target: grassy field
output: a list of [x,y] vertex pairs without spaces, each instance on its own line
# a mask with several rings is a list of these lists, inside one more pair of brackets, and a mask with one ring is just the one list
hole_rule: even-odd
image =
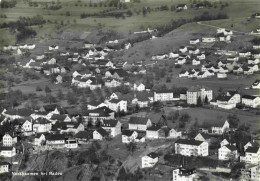
[[[54,33],[57,28],[57,24],[61,24],[63,22],[62,28],[67,30],[87,32],[100,25],[106,29],[112,29],[124,32],[135,31],[149,27],[151,28],[159,26],[168,25],[172,20],[176,20],[181,18],[186,19],[190,19],[201,14],[207,10],[211,13],[215,13],[220,11],[220,4],[217,3],[217,8],[190,9],[190,1],[186,0],[164,0],[160,1],[152,0],[143,0],[139,3],[126,3],[128,8],[133,12],[133,16],[124,18],[105,17],[101,18],[95,17],[90,17],[82,19],[80,18],[80,14],[85,13],[97,13],[105,10],[109,10],[112,8],[97,5],[97,7],[90,7],[89,0],[77,1],[66,0],[61,2],[62,8],[58,10],[49,10],[43,9],[43,5],[39,5],[38,7],[30,7],[29,4],[24,1],[18,0],[17,6],[13,8],[1,9],[0,14],[5,14],[8,18],[1,18],[0,23],[14,21],[18,20],[20,16],[31,17],[40,14],[49,22],[41,28],[32,27],[37,30],[38,35],[38,39],[44,34]],[[259,25],[259,21],[246,22],[246,18],[258,11],[260,5],[260,1],[256,0],[242,1],[244,0],[222,0],[223,4],[228,2],[229,6],[225,8],[221,11],[227,13],[230,19],[226,20],[219,20],[207,22],[205,23],[226,27],[230,27],[230,23],[235,24],[234,29],[237,29],[247,31],[252,31]],[[149,7],[153,9],[160,7],[162,5],[166,5],[170,8],[172,5],[176,5],[180,3],[186,3],[188,6],[188,10],[180,12],[172,11],[153,11],[145,16],[142,15],[142,11],[139,15],[135,12],[142,10],[143,7]],[[13,36],[6,30],[0,29],[1,33],[8,36],[1,36],[0,41],[1,45],[14,42]],[[66,12],[70,12],[70,16],[66,16]],[[50,1],[35,1],[42,3]],[[117,12],[127,10],[114,10]]]

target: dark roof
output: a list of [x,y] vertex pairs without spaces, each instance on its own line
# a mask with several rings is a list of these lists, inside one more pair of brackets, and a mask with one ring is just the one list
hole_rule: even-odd
[[142,117],[130,117],[129,124],[139,124],[146,125],[148,121],[148,118]]
[[149,131],[157,131],[161,129],[161,126],[159,125],[153,125],[150,127],[146,129]]
[[2,146],[1,145],[0,150],[10,151],[14,148],[11,146]]
[[190,145],[194,145],[198,146],[202,144],[204,142],[195,140],[182,139],[177,140],[175,143],[182,144]]
[[197,92],[201,90],[203,88],[207,89],[205,90],[209,90],[209,89],[203,86],[195,85],[197,86],[191,86],[193,87],[189,88],[188,92]]
[[48,119],[40,117],[38,118],[35,120],[34,119],[34,124],[46,124],[51,123]]
[[146,155],[149,156],[149,157],[154,159],[155,158],[159,157],[159,155],[157,153],[153,152],[150,153]]
[[233,145],[229,144],[230,145],[225,145],[230,151],[234,151],[238,149]]
[[246,152],[253,153],[257,153],[259,149],[259,147],[248,147],[246,151]]
[[2,161],[4,162],[0,161],[0,165],[2,166],[3,165],[10,165],[10,163],[8,162]]
[[58,140],[65,140],[65,135],[61,134],[51,134],[47,136],[46,140],[51,140],[49,141]]
[[231,96],[223,95],[219,95],[221,96],[218,96],[217,100],[220,101],[229,101],[231,98]]
[[211,136],[205,133],[200,133],[196,135],[200,135],[199,134],[205,139],[206,140],[211,138]]
[[58,104],[51,104],[47,105],[44,105],[43,107],[46,112],[50,112],[55,110],[56,108],[60,111],[61,110],[61,106],[57,105]]
[[117,99],[112,99],[108,102],[115,103],[116,103],[116,104],[120,102],[121,101],[123,100]]
[[100,128],[96,130],[99,134],[100,132],[100,136],[101,135],[104,137],[110,135],[108,133],[105,129],[101,128]]
[[51,118],[49,119],[53,120],[64,121],[64,120],[67,116],[67,115],[53,114]]
[[86,131],[82,131],[78,132],[75,136],[75,138],[81,138],[92,139],[93,137],[93,131],[92,130],[88,130]]
[[119,120],[112,119],[110,120],[103,120],[103,124],[102,127],[115,127],[117,125],[118,121]]
[[96,109],[91,110],[87,110],[84,114],[83,112],[83,116],[86,115],[84,116],[89,116],[89,114],[94,113],[100,114],[98,115],[101,117],[105,117],[109,116],[110,113],[115,112],[113,111],[107,107],[105,106],[101,107],[100,107]]
[[256,79],[258,80],[254,80],[256,81],[252,84],[255,86],[257,86],[260,82],[260,80]]
[[135,132],[132,130],[122,130],[122,135],[129,136],[130,136]]
[[108,71],[113,75],[116,73],[121,77],[127,77],[128,75],[128,74],[125,70],[121,69],[112,69]]
[[258,97],[255,96],[249,95],[243,95],[242,98],[247,99],[251,99],[253,100]]

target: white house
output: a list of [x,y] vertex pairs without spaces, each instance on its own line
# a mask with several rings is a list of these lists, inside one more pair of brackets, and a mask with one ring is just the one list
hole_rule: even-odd
[[65,139],[65,148],[69,149],[73,149],[78,148],[78,144],[77,140],[73,139],[69,138],[71,139]]
[[237,159],[239,157],[237,148],[233,145],[226,145],[222,146],[222,147],[218,149],[218,159],[220,160],[224,160]]
[[180,168],[176,168],[178,169],[174,169],[173,172],[173,181],[192,181],[196,180],[197,176],[195,169],[190,169]]
[[44,118],[37,118],[37,119],[33,121],[33,131],[36,133],[40,133],[49,132],[51,130],[52,126],[51,122],[48,120]]
[[240,156],[240,161],[243,162],[250,164],[252,164],[259,165],[260,163],[260,148],[258,147],[253,147],[249,146],[245,151],[245,155],[244,156]]
[[152,123],[150,119],[149,118],[141,117],[132,117],[134,116],[130,117],[128,124],[129,124],[129,129],[132,130],[139,130],[146,131],[148,127],[151,127],[152,125]]
[[171,91],[164,90],[166,91],[158,91],[154,92],[154,101],[169,101],[173,100],[173,92]]
[[59,149],[64,148],[65,146],[65,135],[61,134],[52,134],[47,136],[46,137],[46,144],[49,149],[54,149],[52,148]]
[[9,172],[9,170],[10,164],[7,162],[2,162],[1,160],[0,165],[0,174]]
[[137,131],[129,130],[123,130],[122,133],[122,143],[126,143],[127,144],[131,142],[134,142],[138,136],[138,135]]
[[187,10],[188,9],[186,4],[178,4],[176,7],[177,10]]
[[215,125],[211,127],[211,133],[214,134],[221,135],[225,132],[229,130],[230,126],[229,122],[226,120],[224,123],[224,124],[220,122],[218,123],[220,124],[215,123]]
[[101,127],[108,132],[111,137],[114,137],[120,134],[121,134],[121,125],[120,121],[113,119],[109,120],[103,120],[103,123]]
[[260,179],[260,165],[256,165],[246,164],[244,169],[241,169],[241,178],[245,180],[255,181],[259,181]]
[[192,65],[200,65],[201,61],[200,63],[200,60],[193,59],[192,61]]
[[189,104],[193,104],[197,105],[198,101],[198,99],[201,99],[201,102],[210,102],[213,98],[213,92],[212,90],[205,87],[198,86],[195,86],[191,87],[191,88],[187,90],[187,103]]
[[242,98],[242,104],[244,104],[246,106],[254,108],[258,107],[260,104],[260,97],[249,95],[243,95]]
[[93,132],[93,139],[96,140],[101,140],[105,139],[108,135],[108,134],[105,129],[101,128],[98,129],[94,131]]
[[195,39],[190,39],[190,44],[193,45],[197,44],[201,41],[200,40],[199,38]]
[[133,88],[133,90],[138,91],[145,91],[145,85],[142,83],[136,83],[138,84],[134,83]]
[[233,141],[227,138],[224,138],[220,143],[220,147],[222,147],[226,145],[232,145],[236,146],[236,143]]
[[216,38],[214,37],[202,37],[202,42],[205,43],[212,43],[216,41]]
[[42,146],[42,145],[46,140],[46,138],[44,134],[36,134],[35,138],[34,139],[33,145],[38,146]]
[[188,50],[189,49],[185,46],[181,46],[179,49],[180,52],[182,53],[186,53]]
[[112,99],[110,100],[106,100],[105,103],[109,109],[110,109],[116,112],[121,111],[127,112],[127,101],[125,100],[116,99]]
[[1,146],[0,149],[0,156],[6,157],[10,158],[16,155],[16,148],[12,146]]
[[198,141],[196,140],[180,139],[175,142],[175,154],[180,154],[184,156],[208,156],[208,143],[206,142]]
[[121,85],[121,82],[115,79],[111,79],[109,78],[105,80],[105,86],[110,88],[117,87]]
[[182,132],[177,130],[173,128],[171,129],[170,129],[168,137],[171,138],[180,138],[182,136]]
[[53,45],[49,46],[49,48],[50,52],[52,50],[58,50],[59,48],[59,46],[57,45]]
[[142,157],[142,168],[149,168],[154,167],[157,162],[158,162],[159,156],[157,153],[153,152],[150,153]]
[[17,143],[17,135],[16,137],[14,132],[8,132],[10,133],[5,133],[5,134],[2,139],[3,145],[4,146],[11,146]]

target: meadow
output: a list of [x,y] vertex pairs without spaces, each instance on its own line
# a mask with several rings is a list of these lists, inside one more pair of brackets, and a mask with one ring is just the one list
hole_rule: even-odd
[[[0,18],[0,24],[6,22],[17,21],[21,17],[32,17],[40,14],[48,22],[40,28],[37,26],[32,26],[33,29],[37,30],[37,38],[39,38],[43,35],[52,33],[59,29],[75,31],[88,32],[97,27],[101,27],[105,29],[111,29],[122,32],[131,32],[149,28],[155,28],[161,26],[168,26],[173,20],[184,19],[188,20],[200,15],[204,12],[207,11],[213,14],[218,12],[227,13],[229,19],[209,21],[204,23],[206,23],[229,28],[231,24],[235,24],[234,28],[245,31],[253,31],[259,24],[259,20],[248,22],[247,19],[252,14],[259,11],[258,10],[260,6],[260,1],[256,0],[250,0],[245,2],[242,0],[224,0],[220,2],[214,0],[213,4],[216,4],[216,7],[198,9],[190,8],[192,0],[164,0],[160,1],[152,0],[143,0],[139,3],[125,3],[128,9],[122,9],[106,6],[104,6],[105,0],[101,6],[98,1],[81,0],[75,1],[66,0],[64,1],[52,1],[55,3],[52,3],[61,5],[61,8],[57,10],[44,9],[46,3],[49,5],[53,4],[49,1],[42,1],[36,0],[31,2],[38,2],[38,7],[30,7],[28,1],[17,0],[17,5],[13,8],[1,8],[0,15],[6,15],[6,18]],[[114,12],[127,12],[129,9],[132,13],[132,17],[125,14],[124,18],[117,18],[109,16],[100,17],[94,16],[83,18],[79,17],[82,13],[86,13],[90,14],[103,12],[104,10]],[[15,41],[13,34],[10,33],[8,29],[0,29],[1,34],[7,35],[0,38],[0,45],[12,43]],[[178,12],[175,10],[171,12],[171,6],[176,6],[181,3],[185,3],[188,7],[188,10]],[[141,9],[149,7],[152,11],[144,16]],[[168,6],[169,10],[159,10],[160,6]],[[227,3],[228,1],[229,5],[222,9],[220,5]],[[95,6],[93,5],[97,2]]]

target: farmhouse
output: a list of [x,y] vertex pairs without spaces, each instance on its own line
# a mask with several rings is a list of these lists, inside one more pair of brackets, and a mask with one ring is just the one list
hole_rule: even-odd
[[159,155],[157,153],[153,152],[152,152],[148,154],[147,155],[142,157],[142,168],[149,168],[154,167],[154,166],[158,161]]

